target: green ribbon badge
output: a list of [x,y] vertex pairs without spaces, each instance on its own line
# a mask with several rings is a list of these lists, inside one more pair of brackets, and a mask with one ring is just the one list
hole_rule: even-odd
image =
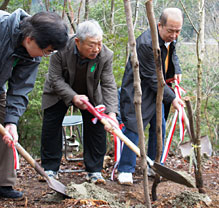
[[13,68],[16,66],[19,60],[19,58],[15,58],[13,65]]
[[96,64],[95,62],[94,64],[91,68],[91,72],[93,72],[95,70]]

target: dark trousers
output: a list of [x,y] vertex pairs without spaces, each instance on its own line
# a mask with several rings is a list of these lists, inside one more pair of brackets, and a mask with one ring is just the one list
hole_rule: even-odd
[[[41,159],[42,165],[45,170],[50,170],[57,171],[59,170],[62,154],[62,122],[66,113],[68,108],[63,101],[59,101],[58,103],[53,106],[49,108],[44,110],[43,124],[42,128],[41,145]],[[86,171],[91,172],[100,172],[102,168],[104,156],[106,152],[106,133],[102,124],[98,120],[97,124],[93,124],[91,120],[94,117],[87,111],[81,111],[83,119],[83,144],[84,152],[83,152]]]

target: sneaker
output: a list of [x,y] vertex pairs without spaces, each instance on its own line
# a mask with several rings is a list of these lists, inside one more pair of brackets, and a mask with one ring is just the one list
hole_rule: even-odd
[[97,184],[106,184],[106,182],[104,178],[102,177],[101,172],[91,172],[93,173],[89,172],[86,177],[86,180],[92,183]]
[[51,177],[58,180],[59,179],[58,174],[58,172],[56,171],[48,170],[44,172],[49,176],[47,177]]
[[133,180],[132,173],[122,172],[120,174],[119,172],[118,179],[118,183],[124,185],[132,185],[133,184]]
[[23,197],[23,193],[19,191],[14,190],[12,187],[13,186],[0,186],[0,197],[5,198],[20,199],[24,198]]
[[[57,180],[59,179],[58,172],[56,171],[48,170],[44,172],[49,176],[47,177],[51,177]],[[46,181],[44,177],[40,175],[38,178],[39,181],[41,182],[45,182]]]
[[147,175],[150,177],[154,177],[156,174],[153,169],[148,166],[147,169]]

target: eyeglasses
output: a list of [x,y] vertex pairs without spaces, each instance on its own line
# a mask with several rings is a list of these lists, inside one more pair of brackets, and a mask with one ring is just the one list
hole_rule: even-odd
[[47,50],[42,49],[42,52],[44,57],[48,57],[58,52],[58,50],[51,50],[45,51]]

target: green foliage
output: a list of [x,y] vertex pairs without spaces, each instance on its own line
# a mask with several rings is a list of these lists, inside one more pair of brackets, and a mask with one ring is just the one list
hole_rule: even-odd
[[10,13],[19,8],[23,8],[23,0],[10,0],[8,6],[7,5],[7,10],[6,11]]

